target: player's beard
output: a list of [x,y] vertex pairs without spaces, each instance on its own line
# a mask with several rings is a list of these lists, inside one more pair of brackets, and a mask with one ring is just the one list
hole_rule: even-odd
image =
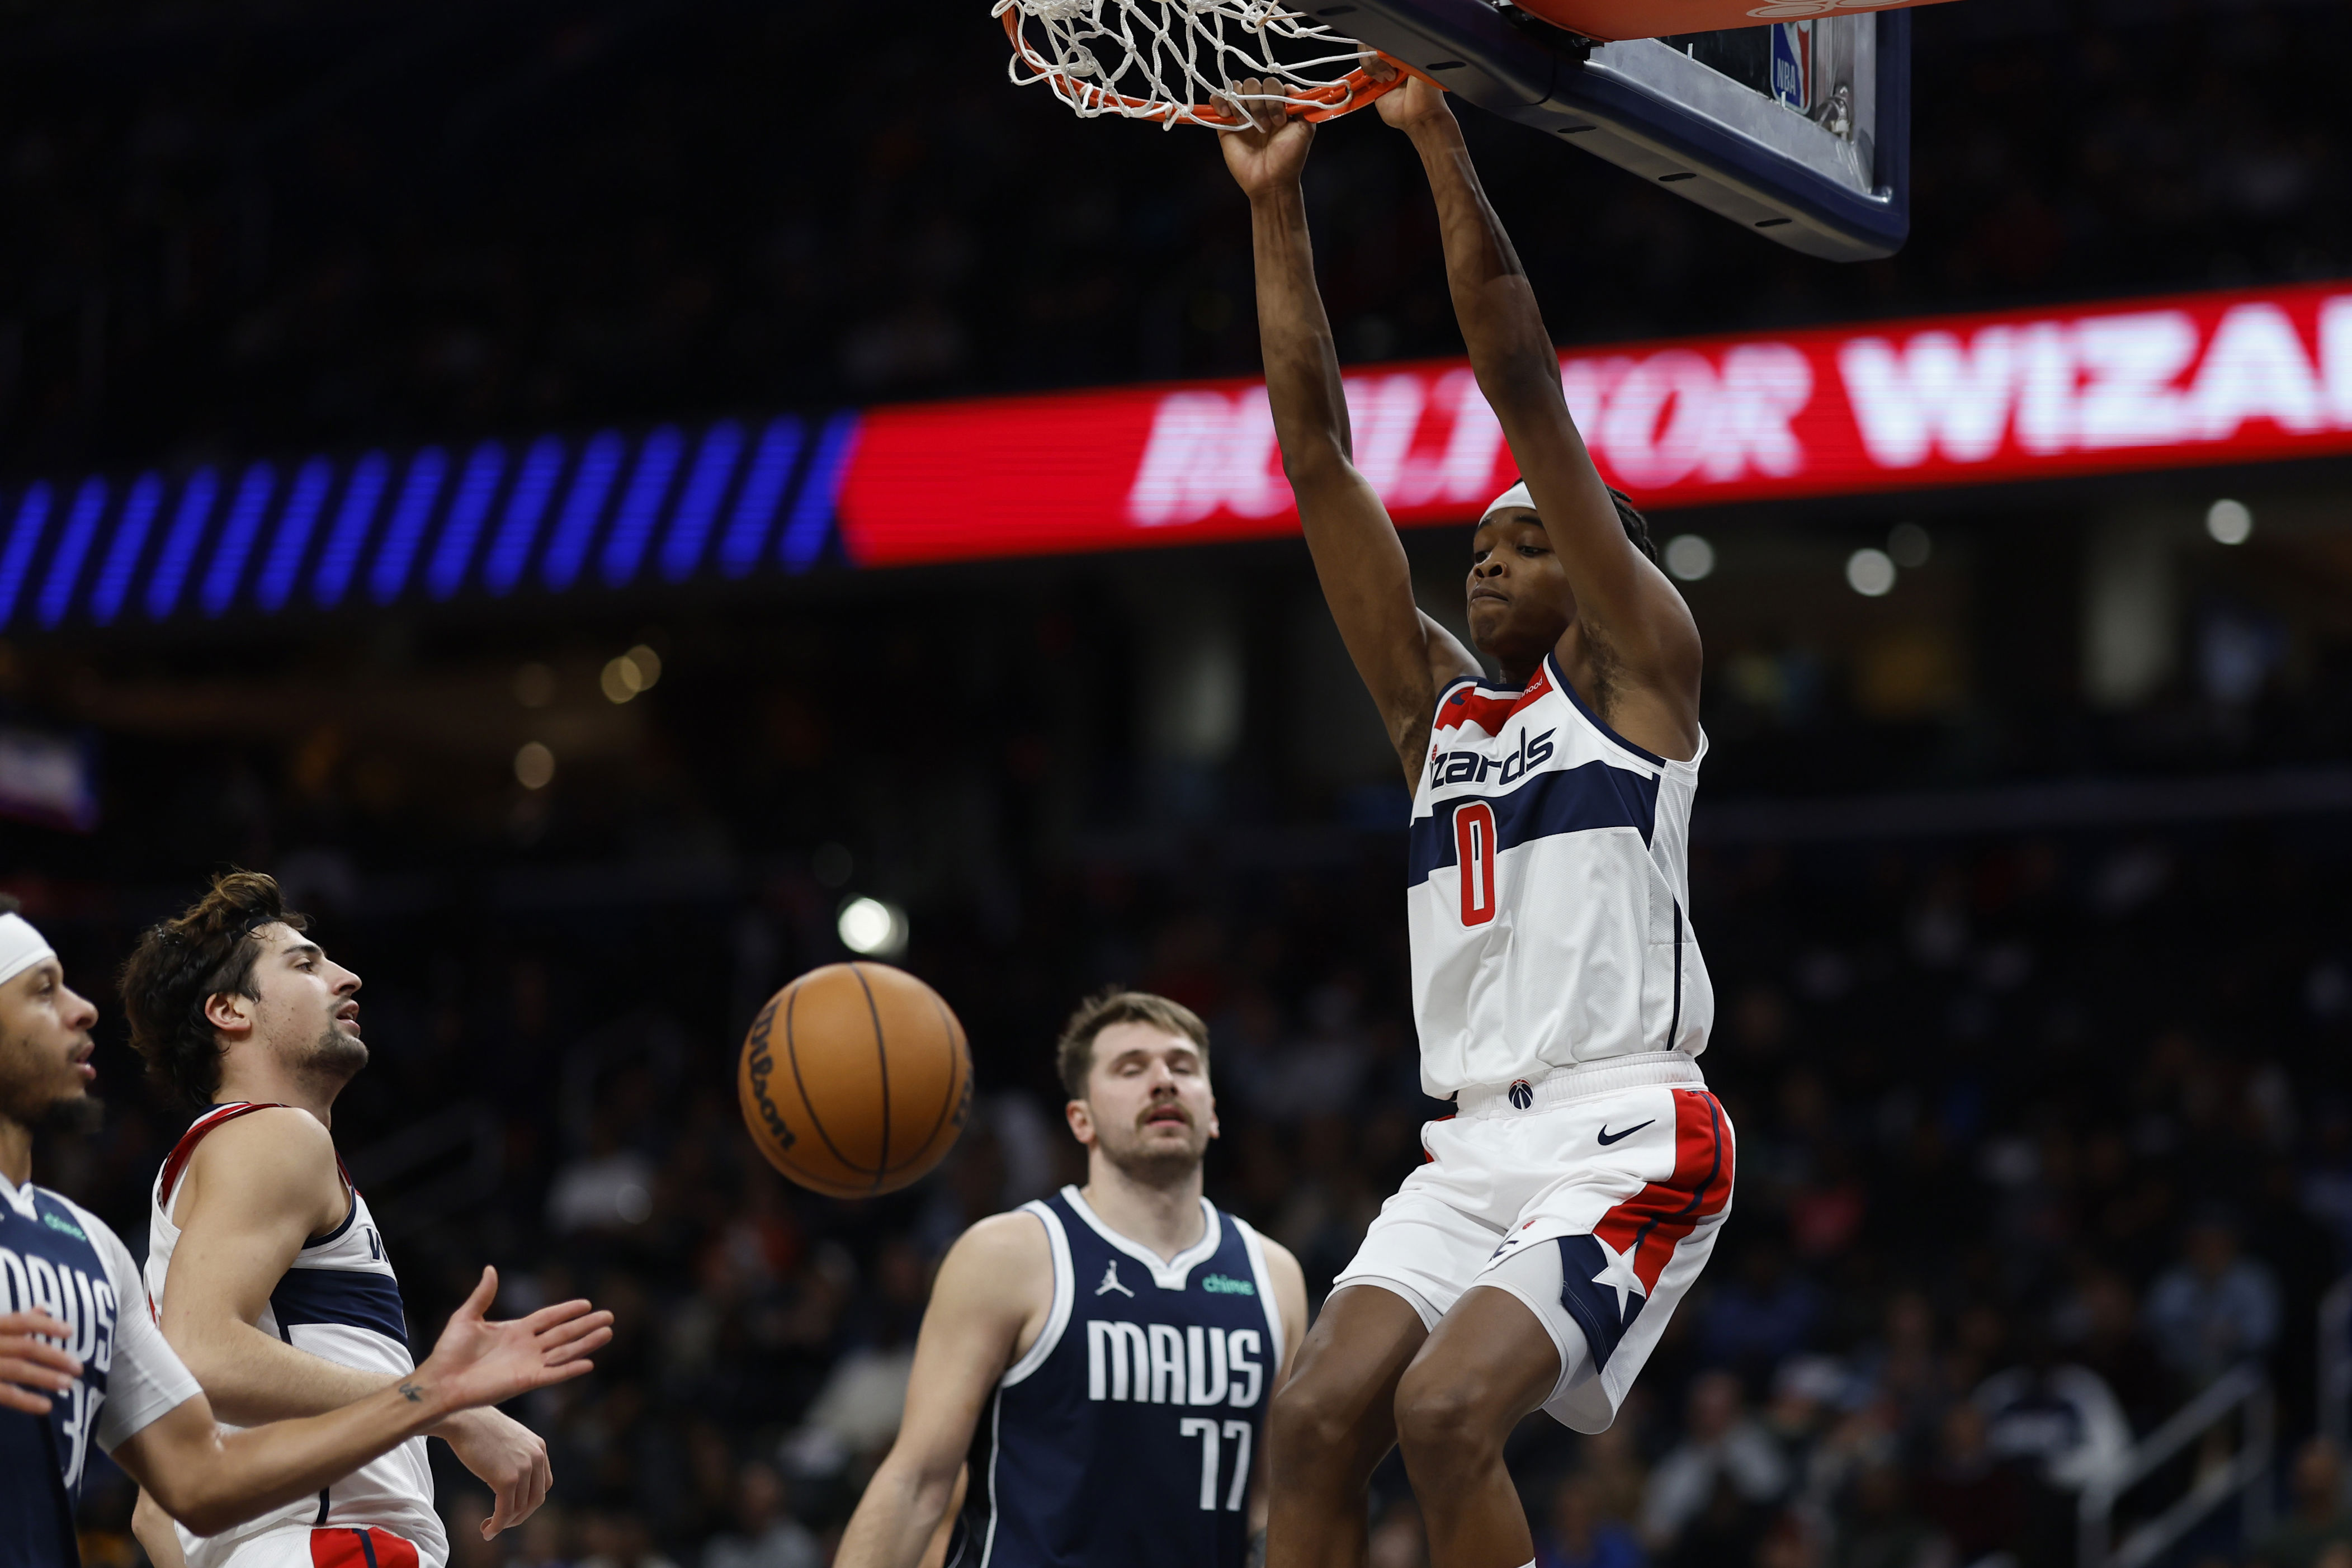
[[339,1086],[347,1082],[367,1065],[369,1053],[365,1041],[348,1036],[331,1024],[295,1065],[297,1071],[308,1078]]
[[1207,1141],[1204,1136],[1190,1140],[1195,1146],[1186,1150],[1142,1147],[1139,1128],[1130,1131],[1130,1141],[1098,1137],[1098,1144],[1106,1160],[1139,1186],[1159,1187],[1173,1186],[1190,1180],[1202,1163]]
[[103,1121],[103,1102],[86,1091],[44,1089],[42,1077],[33,1063],[31,1051],[19,1040],[0,1040],[0,1117],[35,1131],[85,1132],[97,1131]]

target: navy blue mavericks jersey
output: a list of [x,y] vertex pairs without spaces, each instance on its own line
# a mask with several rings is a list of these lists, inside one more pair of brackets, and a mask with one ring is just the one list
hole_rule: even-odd
[[1003,1377],[974,1436],[965,1506],[948,1556],[949,1568],[1241,1568],[1246,1555],[1249,1483],[1284,1344],[1260,1237],[1243,1222],[1202,1201],[1204,1237],[1169,1263],[1106,1226],[1074,1187],[1066,1186],[1052,1199],[1023,1205],[1045,1226],[1054,1263],[1053,1308],[1038,1340]]
[[[107,1395],[121,1302],[84,1215],[54,1194],[30,1186],[15,1193],[17,1203],[0,1201],[0,1314],[39,1310],[68,1325],[72,1334],[63,1347],[82,1361],[82,1377],[65,1393],[52,1395],[52,1411],[45,1417],[0,1409],[0,1568],[55,1568],[79,1561],[73,1518],[89,1449]],[[130,1311],[144,1311],[144,1302],[132,1301]]]

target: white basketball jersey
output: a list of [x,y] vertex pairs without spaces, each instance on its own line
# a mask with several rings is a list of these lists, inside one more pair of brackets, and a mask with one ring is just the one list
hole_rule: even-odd
[[1441,693],[1411,825],[1408,915],[1423,1089],[1433,1096],[1541,1078],[1558,1069],[1672,1050],[1694,1057],[1704,1051],[1714,1015],[1713,991],[1688,919],[1688,822],[1706,739],[1690,762],[1668,761],[1624,741],[1585,707],[1549,654],[1524,691],[1463,678]]
[[[365,1201],[345,1177],[351,1206],[341,1226],[307,1243],[274,1289],[255,1326],[302,1351],[344,1365],[383,1374],[386,1384],[415,1371],[399,1285]],[[446,1534],[433,1505],[434,1490],[425,1437],[410,1439],[316,1495],[213,1537],[198,1537],[180,1529],[179,1540],[189,1568],[227,1568],[242,1544],[266,1532],[293,1529],[381,1527],[414,1543],[425,1568],[442,1568],[449,1557]],[[212,1108],[188,1129],[160,1171],[151,1200],[151,1238],[143,1279],[159,1321],[179,1230],[172,1216],[178,1181],[197,1142],[220,1124],[253,1110],[276,1108],[230,1103]]]

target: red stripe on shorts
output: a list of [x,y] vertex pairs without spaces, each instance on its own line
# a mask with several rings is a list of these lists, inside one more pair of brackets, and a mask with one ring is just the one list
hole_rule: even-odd
[[310,1535],[310,1552],[313,1568],[419,1568],[420,1558],[413,1542],[383,1529],[336,1528],[314,1530]]
[[1675,1111],[1675,1166],[1667,1182],[1648,1184],[1643,1191],[1609,1210],[1592,1231],[1616,1252],[1633,1252],[1634,1272],[1652,1291],[1675,1247],[1704,1220],[1722,1212],[1729,1199],[1734,1181],[1735,1154],[1719,1103],[1703,1089],[1673,1090]]

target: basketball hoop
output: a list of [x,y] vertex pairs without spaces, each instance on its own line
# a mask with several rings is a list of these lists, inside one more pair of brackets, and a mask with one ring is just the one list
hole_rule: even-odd
[[[1043,83],[1083,118],[1115,116],[1233,131],[1249,122],[1244,105],[1278,104],[1286,114],[1320,122],[1369,104],[1405,79],[1402,67],[1389,80],[1377,79],[1364,68],[1386,57],[1271,0],[997,0],[992,14],[1001,19],[1014,52],[1007,71],[1017,86]],[[1279,90],[1243,93],[1237,84],[1254,77]]]

